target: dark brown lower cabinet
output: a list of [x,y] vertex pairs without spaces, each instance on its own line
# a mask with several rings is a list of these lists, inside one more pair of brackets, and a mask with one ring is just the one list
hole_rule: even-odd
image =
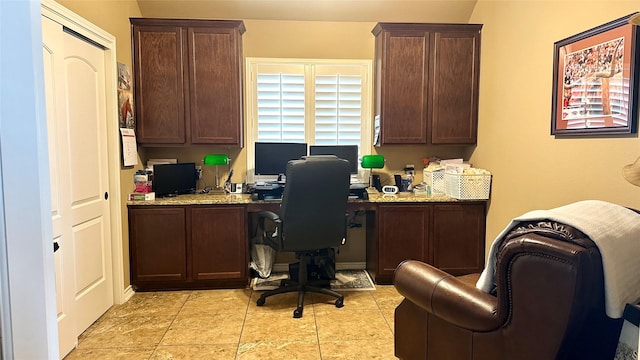
[[136,290],[154,290],[200,288],[242,287],[247,285],[248,277],[248,242],[246,220],[246,209],[242,206],[166,206],[129,206],[129,213],[131,282]]
[[[465,202],[463,203],[421,203],[409,204],[395,203],[379,205],[375,216],[371,215],[367,219],[367,268],[377,284],[392,284],[393,274],[398,264],[407,259],[419,260],[433,265],[454,275],[459,275],[482,271],[484,266],[485,242],[485,202]],[[375,225],[369,223],[375,220]]]
[[433,255],[430,259],[430,263],[442,270],[456,276],[483,271],[484,266],[485,250],[485,204],[442,204],[444,205],[434,205],[431,242]]
[[133,285],[152,283],[183,282],[187,280],[186,250],[186,207],[180,207],[163,206],[159,207],[144,206],[129,209],[130,262],[131,266],[131,281]]
[[191,229],[192,272],[194,280],[221,280],[246,279],[248,266],[248,239],[246,221],[246,209],[241,206],[228,207],[192,207],[191,212]]
[[429,258],[428,240],[429,236],[429,229],[432,207],[421,205],[380,205],[378,211],[378,231],[380,239],[379,250],[379,258],[380,258],[378,270],[380,275],[392,275],[398,264],[404,260],[409,259],[419,260],[423,261]]

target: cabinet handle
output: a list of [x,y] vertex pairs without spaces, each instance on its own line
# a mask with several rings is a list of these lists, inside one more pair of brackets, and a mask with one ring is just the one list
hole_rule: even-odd
[[107,200],[108,200],[109,194],[108,196],[108,192],[105,192],[104,195],[104,199]]

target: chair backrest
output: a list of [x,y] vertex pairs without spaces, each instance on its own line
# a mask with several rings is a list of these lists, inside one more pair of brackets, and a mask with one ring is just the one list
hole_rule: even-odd
[[338,246],[346,234],[346,213],[350,181],[350,167],[348,161],[332,156],[310,156],[299,160],[292,160],[287,164],[286,173],[286,183],[281,204],[280,215],[282,222],[282,251],[302,251],[320,249]]
[[527,358],[583,359],[604,359],[613,357],[622,321],[607,317],[605,310],[604,279],[600,252],[593,241],[573,227],[551,221],[521,223],[506,236],[498,255],[497,283],[498,307],[496,316],[504,320],[505,347],[506,359],[521,353],[528,353]]

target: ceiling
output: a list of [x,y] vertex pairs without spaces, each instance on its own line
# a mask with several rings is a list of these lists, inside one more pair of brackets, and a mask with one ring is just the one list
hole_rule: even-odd
[[467,23],[475,6],[477,0],[137,0],[143,17],[182,18],[194,18],[258,20],[326,21],[365,22],[420,22]]

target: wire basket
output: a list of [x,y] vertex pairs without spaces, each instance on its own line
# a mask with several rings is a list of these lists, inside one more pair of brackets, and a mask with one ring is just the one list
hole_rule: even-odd
[[425,168],[423,171],[423,180],[430,188],[432,194],[445,194],[445,183],[444,176],[445,172],[444,169],[433,171],[429,171]]
[[489,199],[491,180],[491,174],[465,174],[445,173],[444,178],[446,195],[450,196],[454,198],[467,200],[472,199]]

